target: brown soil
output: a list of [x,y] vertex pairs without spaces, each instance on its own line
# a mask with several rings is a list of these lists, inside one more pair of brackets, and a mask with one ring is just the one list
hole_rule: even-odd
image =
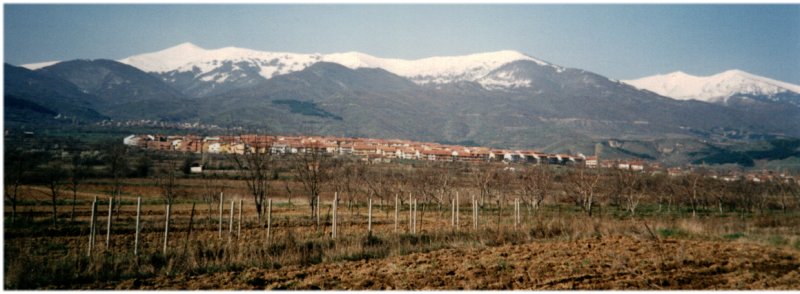
[[721,242],[682,240],[645,240],[626,236],[583,239],[575,241],[551,241],[477,249],[445,249],[427,253],[419,253],[376,260],[319,264],[308,267],[290,266],[275,270],[253,268],[237,272],[225,272],[194,276],[159,277],[145,280],[127,280],[120,283],[87,285],[91,289],[105,288],[120,289],[570,289],[800,289],[800,251],[741,242]]

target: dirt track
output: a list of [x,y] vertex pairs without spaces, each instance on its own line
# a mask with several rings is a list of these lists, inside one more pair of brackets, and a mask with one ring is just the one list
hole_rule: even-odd
[[121,283],[88,286],[91,288],[142,289],[568,289],[800,289],[800,252],[792,249],[783,249],[746,243],[670,240],[659,242],[628,237],[605,237],[600,239],[586,239],[575,241],[552,241],[478,249],[449,249],[376,260],[320,264],[304,268],[293,266],[276,270],[250,269],[239,272],[227,272],[195,276],[162,277],[146,280],[128,280]]

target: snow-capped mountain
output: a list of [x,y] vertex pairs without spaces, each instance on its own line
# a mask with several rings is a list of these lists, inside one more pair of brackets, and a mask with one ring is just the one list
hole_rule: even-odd
[[526,85],[527,81],[513,81],[507,80],[485,79],[489,73],[506,64],[516,61],[525,60],[532,61],[540,65],[557,67],[516,51],[505,50],[500,51],[459,56],[435,57],[414,60],[392,59],[380,58],[357,52],[339,53],[322,56],[322,61],[337,63],[353,69],[360,68],[379,68],[409,79],[418,84],[443,84],[464,81],[478,82],[486,88],[508,85]]
[[[204,49],[189,42],[159,51],[127,57],[118,61],[155,75],[189,95],[197,97],[219,94],[235,88],[247,87],[277,76],[299,71],[319,62],[327,62],[336,63],[352,69],[365,68],[379,68],[408,79],[418,84],[444,84],[465,81],[476,82],[488,89],[499,89],[525,87],[531,82],[523,79],[516,79],[512,73],[494,73],[491,77],[489,74],[504,65],[515,61],[528,60],[543,66],[551,67],[559,72],[564,69],[516,51],[508,50],[459,56],[434,57],[412,60],[381,58],[358,52],[323,54],[316,53],[310,54],[279,52],[269,52],[233,47],[228,47],[217,49]],[[22,65],[27,68],[36,69],[51,65],[57,62]]]
[[327,62],[336,63],[352,69],[363,68],[379,68],[408,79],[418,84],[443,84],[464,81],[477,82],[487,89],[498,89],[527,86],[530,81],[514,79],[512,74],[487,76],[503,65],[516,61],[526,60],[561,71],[562,68],[531,57],[516,51],[509,50],[460,56],[434,57],[412,60],[381,58],[358,52],[323,54],[308,54],[277,52],[268,52],[232,47],[216,49],[205,49],[190,43],[184,43],[177,46],[156,52],[132,56],[118,61],[156,75],[185,93],[196,97],[213,95],[228,91],[232,88],[240,88],[256,84],[266,79],[302,70],[318,62]]
[[[312,64],[320,61],[320,54],[303,54],[276,52],[265,52],[241,48],[229,47],[211,50],[207,50],[190,43],[185,43],[156,52],[132,56],[118,61],[138,68],[146,72],[166,73],[175,71],[180,72],[197,72],[200,77],[223,66],[229,62],[235,64],[246,62],[259,68],[259,74],[263,77],[268,79],[274,76],[301,70]],[[224,81],[225,77],[213,78],[205,77],[206,80]]]
[[[387,138],[396,137],[424,140],[470,141],[493,146],[554,146],[554,140],[574,146],[574,140],[594,140],[606,138],[633,138],[694,137],[706,139],[734,130],[738,136],[784,135],[797,137],[800,131],[800,107],[786,107],[785,103],[762,102],[746,95],[771,94],[773,98],[787,99],[797,96],[792,87],[761,78],[748,88],[744,78],[709,83],[708,89],[728,89],[739,94],[725,104],[670,99],[657,94],[658,89],[646,91],[582,69],[562,68],[514,51],[503,51],[451,57],[435,57],[416,60],[386,59],[355,52],[323,55],[267,52],[237,48],[207,50],[188,43],[157,52],[133,56],[122,60],[81,60],[61,62],[34,70],[7,71],[6,82],[15,95],[11,105],[20,121],[32,112],[46,118],[62,112],[91,122],[104,117],[115,120],[155,120],[171,122],[194,122],[231,127],[267,128],[278,133],[314,133]],[[79,103],[56,104],[47,90],[66,84],[81,92]],[[42,82],[36,83],[30,76],[40,76]],[[94,114],[79,109],[94,110]]]
[[715,103],[727,103],[729,99],[733,97],[748,98],[767,101],[780,102],[788,102],[800,106],[800,101],[795,97],[800,96],[800,86],[755,75],[739,70],[729,70],[721,73],[709,76],[693,76],[680,71],[662,75],[656,75],[633,80],[625,80],[624,82],[640,89],[648,90],[664,96],[680,100],[696,100]]
[[42,68],[59,63],[60,61],[46,61],[48,62],[44,62],[34,63],[22,65],[22,67],[26,68],[30,70],[36,70]]

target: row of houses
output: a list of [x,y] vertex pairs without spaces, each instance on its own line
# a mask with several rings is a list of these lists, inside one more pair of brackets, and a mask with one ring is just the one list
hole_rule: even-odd
[[561,154],[548,154],[531,150],[513,150],[463,146],[395,139],[354,138],[311,136],[275,136],[253,135],[225,136],[207,136],[203,137],[191,135],[177,136],[155,135],[130,135],[122,140],[127,145],[154,150],[217,154],[242,154],[246,152],[269,152],[273,154],[290,154],[314,152],[336,155],[352,155],[370,162],[388,162],[399,159],[412,160],[480,162],[498,161],[541,164],[584,165],[591,167],[598,167],[597,157],[592,156]]
[[[242,154],[246,152],[266,152],[279,155],[315,152],[333,155],[351,155],[373,163],[400,160],[456,161],[469,162],[499,162],[568,165],[583,165],[590,168],[597,167],[655,173],[664,172],[671,176],[677,176],[699,172],[693,167],[683,168],[679,167],[663,168],[656,162],[637,160],[607,160],[599,161],[596,156],[557,154],[549,154],[531,150],[494,149],[483,147],[472,147],[406,140],[388,139],[306,136],[275,136],[253,135],[225,136],[202,136],[188,135],[178,136],[156,135],[131,135],[123,139],[124,144],[152,150],[218,154]],[[723,173],[718,174],[711,169],[700,173],[725,181],[745,180],[754,182],[773,181],[789,181],[800,182],[800,178],[789,174],[770,171],[758,171]]]

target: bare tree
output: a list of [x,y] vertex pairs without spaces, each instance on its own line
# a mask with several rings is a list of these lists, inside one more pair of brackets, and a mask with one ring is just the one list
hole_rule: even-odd
[[709,181],[705,184],[707,193],[709,197],[713,198],[717,203],[718,212],[721,214],[724,212],[723,208],[723,204],[725,201],[726,194],[725,183],[718,180],[712,180],[714,181]]
[[692,217],[696,217],[697,206],[699,202],[698,195],[699,191],[701,188],[699,185],[701,180],[704,175],[699,172],[693,172],[686,176],[685,181],[685,186],[688,192],[691,197]]
[[[333,160],[330,166],[330,172],[332,176],[328,177],[329,184],[333,189],[335,193],[338,193],[340,198],[343,197],[343,192],[344,192],[349,181],[349,176],[346,174],[352,170],[351,165],[342,158],[333,159]],[[290,193],[290,189],[288,183],[286,183],[286,187],[287,193]]]
[[338,175],[342,177],[342,181],[334,181],[341,184],[341,188],[345,195],[341,196],[341,199],[346,199],[348,205],[348,209],[352,217],[352,205],[357,193],[359,184],[363,178],[362,174],[366,172],[366,167],[363,165],[356,162],[354,162],[343,165]]
[[326,183],[326,178],[329,174],[329,166],[331,162],[331,157],[318,149],[307,148],[293,156],[294,168],[297,178],[301,183],[309,200],[312,220],[316,217],[317,210],[316,208],[319,204],[317,201],[324,183]]
[[755,184],[745,179],[740,179],[740,180],[730,184],[729,187],[729,191],[734,195],[735,199],[734,204],[739,207],[740,213],[743,215],[752,211],[754,203],[753,198],[754,194],[758,193],[757,188]]
[[44,167],[42,175],[46,185],[50,193],[52,208],[52,215],[53,225],[56,225],[57,221],[57,200],[60,194],[60,192],[63,186],[62,182],[65,178],[65,172],[62,166],[62,162],[58,161],[53,161]]
[[108,142],[102,147],[105,152],[105,160],[108,167],[108,170],[112,178],[112,189],[110,192],[111,196],[115,198],[115,211],[118,218],[119,216],[119,211],[121,202],[120,199],[122,192],[122,180],[126,177],[129,166],[128,151],[127,146],[118,142],[114,141],[112,142]]
[[600,177],[600,172],[596,169],[588,169],[581,165],[579,165],[572,170],[570,174],[569,181],[566,183],[568,191],[574,195],[576,204],[590,216],[592,216],[598,184]]
[[536,212],[547,196],[553,184],[553,174],[549,167],[545,165],[536,165],[527,168],[519,174],[518,178],[520,182],[520,191],[522,200],[529,203],[531,207]]
[[789,206],[788,200],[788,196],[792,194],[797,194],[799,187],[794,179],[789,178],[782,181],[778,181],[775,185],[775,192],[779,195],[780,199],[780,203],[781,209],[784,214],[788,212],[787,211]]
[[670,182],[669,175],[663,174],[658,174],[652,175],[646,178],[648,189],[650,194],[655,196],[658,200],[658,210],[659,214],[662,210],[663,200],[665,194],[668,193],[668,186]]
[[472,173],[473,177],[472,181],[478,186],[480,193],[479,198],[481,208],[482,207],[486,199],[491,196],[493,187],[492,185],[494,180],[496,176],[497,170],[492,164],[486,163],[488,164],[481,164],[476,166]]
[[647,190],[647,184],[644,177],[640,174],[632,171],[624,170],[619,169],[614,174],[614,180],[615,188],[612,193],[617,194],[621,197],[626,211],[628,211],[632,216],[635,215],[635,211]]
[[[386,169],[371,169],[361,174],[362,180],[365,184],[369,192],[369,194],[380,199],[384,199],[387,196],[392,193],[392,189],[395,183],[394,184],[393,178],[390,171]],[[338,182],[335,179],[330,182]]]
[[290,185],[290,181],[287,179],[282,180],[282,181],[284,185],[284,188],[287,194],[288,204],[291,205],[292,205],[292,197],[293,193]]
[[210,222],[212,217],[212,212],[214,205],[220,194],[224,192],[225,186],[215,177],[209,175],[203,174],[202,191],[202,199],[204,203],[206,203],[208,212],[207,221]]
[[235,163],[244,179],[247,185],[248,190],[253,197],[258,217],[259,223],[262,223],[269,186],[269,182],[272,177],[273,159],[270,151],[271,143],[265,138],[259,137],[250,146],[246,145],[242,154],[233,153],[229,156]]
[[7,146],[4,163],[4,190],[5,198],[9,199],[12,207],[11,214],[11,223],[15,223],[16,219],[17,204],[20,188],[27,178],[31,170],[36,165],[38,154],[27,153],[17,149],[10,148]]
[[438,181],[436,183],[438,186],[438,195],[433,198],[440,205],[449,201],[454,198],[454,187],[459,176],[461,170],[463,170],[463,163],[457,162],[450,162],[444,164],[437,173],[438,177]]
[[173,204],[179,193],[177,179],[178,171],[178,165],[175,161],[169,160],[162,163],[156,171],[154,178],[154,184],[158,187],[165,202],[165,204]]
[[69,174],[69,179],[70,189],[72,193],[72,208],[70,216],[71,223],[75,221],[75,214],[77,194],[78,186],[83,180],[86,174],[87,167],[80,153],[76,152],[72,158],[72,168]]

